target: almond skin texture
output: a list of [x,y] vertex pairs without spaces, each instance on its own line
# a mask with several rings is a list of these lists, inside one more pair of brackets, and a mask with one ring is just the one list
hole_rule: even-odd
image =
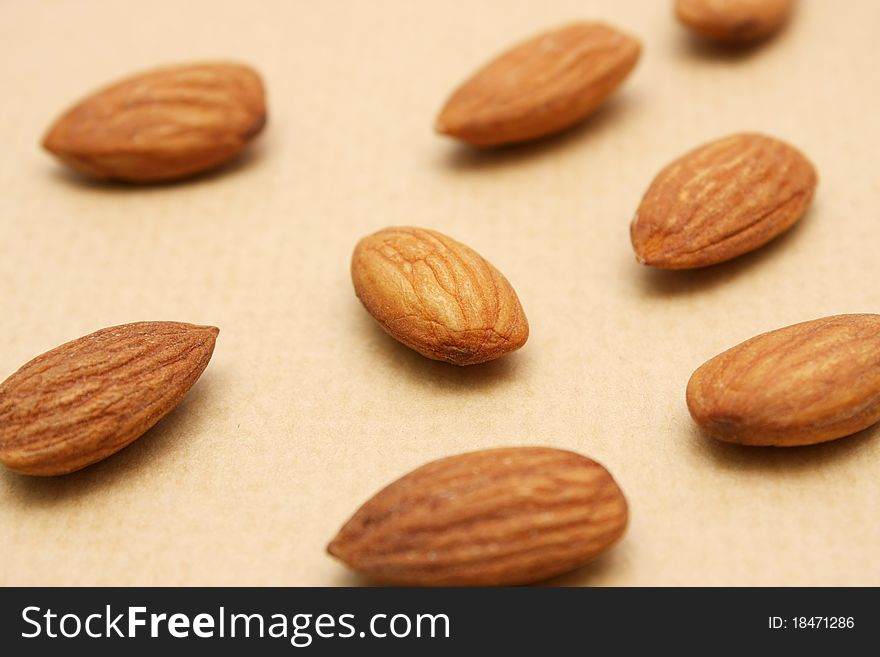
[[880,315],[871,314],[833,316],[794,325],[757,336],[715,357],[696,370],[687,387],[687,405],[696,423],[711,436],[724,441],[752,445],[793,446],[814,444],[847,436],[880,421]]
[[726,44],[747,44],[766,38],[781,28],[788,19],[794,5],[793,0],[676,0],[676,14],[680,22],[700,36]]
[[458,365],[470,365],[495,359],[523,346],[528,337],[528,323],[516,293],[503,275],[472,249],[436,231],[407,227],[384,229],[363,239],[357,244],[352,258],[351,271],[355,292],[369,312],[389,335],[427,357]]
[[0,385],[0,462],[15,472],[31,475],[59,475],[75,471],[101,460],[125,447],[143,434],[177,405],[199,377],[211,358],[218,328],[171,322],[138,322],[104,329],[62,345],[30,361]]
[[535,139],[564,129],[585,118],[616,90],[637,63],[641,49],[640,41],[604,23],[575,23],[540,35],[515,47],[493,60],[457,89],[447,102],[436,122],[437,131],[476,146],[487,147]]
[[818,181],[815,168],[798,150],[780,140],[757,134],[737,134],[699,147],[665,167],[654,180],[644,196],[631,225],[631,240],[638,262],[649,266],[668,269],[696,268],[723,262],[762,246],[792,226],[804,214],[812,199]]
[[131,77],[99,91],[83,100],[59,118],[50,129],[43,140],[43,147],[78,172],[97,179],[136,182],[157,182],[188,176],[219,166],[236,156],[262,129],[266,121],[266,109],[263,85],[259,75],[248,66],[226,63],[207,63],[163,68]]
[[484,586],[525,584],[543,580],[580,567],[610,547],[625,531],[629,511],[623,493],[605,468],[590,459],[568,451],[537,447],[481,450],[435,461],[419,468],[383,489],[356,512],[329,545],[328,552],[365,576],[384,583],[427,586]]

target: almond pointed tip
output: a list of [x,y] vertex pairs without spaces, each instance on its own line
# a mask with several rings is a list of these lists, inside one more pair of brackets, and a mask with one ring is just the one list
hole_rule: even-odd
[[339,540],[337,535],[326,547],[326,552],[330,555],[340,560],[344,560],[342,556],[341,551],[339,548]]
[[58,154],[60,149],[59,148],[54,137],[53,131],[48,131],[43,137],[40,143],[41,147],[46,151],[54,155]]
[[669,259],[668,255],[665,251],[665,244],[663,240],[657,236],[651,235],[647,237],[640,235],[632,239],[632,246],[636,261],[643,266],[662,268],[667,268],[669,265]]
[[213,349],[220,331],[218,327],[207,325],[192,325],[190,329],[193,333],[201,336],[200,340],[207,344],[210,343],[212,351]]
[[219,335],[220,330],[217,326],[195,324],[181,323],[180,326],[182,329],[194,332],[208,334],[215,338]]
[[645,244],[635,244],[633,247],[635,259],[641,265],[651,267],[663,267],[663,257],[658,257],[658,253],[654,250],[647,248]]
[[449,135],[449,129],[447,121],[444,118],[442,114],[436,119],[434,126],[435,133],[442,135]]

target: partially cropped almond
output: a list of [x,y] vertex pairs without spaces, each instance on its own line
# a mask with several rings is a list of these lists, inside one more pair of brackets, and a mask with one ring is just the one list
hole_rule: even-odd
[[468,365],[492,360],[521,347],[528,338],[528,323],[515,291],[505,277],[479,254],[463,244],[436,231],[409,227],[384,229],[361,240],[355,248],[351,265],[351,274],[356,294],[370,313],[391,336],[425,356],[459,365]]
[[708,434],[720,440],[750,445],[796,446],[828,441],[852,434],[880,421],[880,314],[854,314],[833,316],[801,323],[757,336],[715,357],[696,370],[687,386],[687,404],[693,418]]
[[812,200],[817,183],[817,174],[811,162],[796,148],[763,134],[738,134],[701,146],[668,165],[658,174],[643,197],[631,226],[632,244],[639,262],[657,268],[678,269],[701,267],[725,261],[760,247],[791,227],[804,213]]
[[520,447],[479,451],[446,458],[426,464],[386,487],[363,505],[339,532],[327,548],[329,552],[366,577],[385,583],[430,586],[482,586],[528,584],[578,568],[609,548],[626,530],[628,511],[624,495],[608,471],[593,460],[569,451],[538,447]]
[[677,0],[675,5],[677,17],[683,24],[694,32],[704,37],[721,42],[735,44],[754,42],[767,37],[781,28],[788,19],[794,5],[794,0]]
[[73,169],[93,178],[137,182],[164,181],[194,174],[219,166],[236,156],[262,129],[267,119],[263,84],[258,74],[247,66],[225,63],[206,63],[162,68],[131,77],[103,89],[84,99],[57,120],[44,137],[43,146]]
[[593,112],[626,78],[637,62],[641,48],[639,41],[607,24],[586,22],[572,24],[537,36],[500,55],[475,74],[455,91],[439,115],[436,125],[437,131],[477,146],[494,146],[542,137],[571,126]]
[[81,469],[118,451],[137,439],[177,405],[199,377],[211,358],[218,328],[171,322],[140,322],[103,329],[53,349],[27,363],[0,385],[0,463],[16,472],[33,475],[59,475]]

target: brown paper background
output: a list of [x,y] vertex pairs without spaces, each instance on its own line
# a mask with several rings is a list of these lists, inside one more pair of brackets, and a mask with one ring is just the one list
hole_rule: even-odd
[[[212,363],[184,402],[141,440],[102,463],[61,479],[31,479],[0,471],[0,580],[3,584],[332,585],[361,583],[323,552],[339,525],[378,488],[426,461],[466,450],[514,444],[554,445],[591,455],[612,470],[631,502],[630,531],[612,552],[557,583],[581,585],[880,585],[880,428],[822,446],[789,450],[737,448],[702,438],[690,421],[683,398],[688,376],[708,357],[759,332],[832,313],[878,311],[880,216],[877,33],[880,2],[804,0],[789,28],[764,46],[735,54],[702,47],[677,26],[668,1],[500,0],[278,2],[93,0],[0,3],[0,295],[0,378],[51,347],[109,325],[151,318],[214,324],[222,328]],[[98,85],[158,63],[229,57],[251,63],[265,75],[271,105],[268,129],[246,158],[220,173],[184,183],[147,188],[93,185],[69,175],[37,147],[43,131],[61,110]],[[628,223],[649,181],[663,164],[701,142],[739,130],[763,130],[795,143],[815,161],[822,180],[813,206],[799,227],[762,250],[710,270],[679,273],[648,271],[635,263],[629,242]],[[525,349],[498,362],[462,369],[426,360],[382,334],[352,293],[348,266],[356,239],[383,226],[402,223],[439,229],[477,249],[511,279],[528,314],[532,334]],[[583,126],[555,139],[494,154],[476,153],[431,133],[434,116],[451,89],[492,54],[537,31],[579,18],[609,20],[643,39],[643,59],[619,93]]]

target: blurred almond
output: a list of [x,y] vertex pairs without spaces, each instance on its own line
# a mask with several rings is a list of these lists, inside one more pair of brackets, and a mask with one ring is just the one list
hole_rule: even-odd
[[812,199],[817,183],[817,174],[809,160],[795,148],[777,139],[757,134],[738,134],[704,145],[686,154],[663,169],[654,180],[644,196],[631,225],[631,239],[638,261],[649,266],[671,269],[696,268],[725,261],[762,246],[789,228],[804,214]]
[[137,182],[164,181],[194,174],[219,166],[236,156],[262,129],[267,119],[263,85],[259,75],[250,67],[228,63],[206,63],[163,68],[133,76],[94,93],[61,116],[49,130],[43,141],[44,147],[73,169],[93,178]]
[[794,6],[794,0],[677,0],[675,7],[677,17],[687,28],[704,37],[721,42],[735,44],[754,42],[767,37],[780,29],[788,19]]
[[384,583],[430,586],[483,586],[528,584],[579,568],[609,548],[626,530],[628,511],[624,495],[608,471],[598,463],[576,453],[541,447],[521,447],[478,451],[442,459],[420,467],[377,493],[354,514],[328,546],[328,551],[365,576]]
[[494,146],[537,138],[562,130],[585,118],[616,90],[637,63],[641,48],[639,41],[609,25],[601,23],[575,23],[540,35],[513,48],[493,60],[462,85],[449,99],[437,119],[436,131],[477,146]]
[[750,445],[796,446],[823,442],[852,434],[880,421],[880,314],[854,314],[833,316],[806,322],[762,334],[730,349],[710,360],[694,372],[687,387],[687,405],[695,422],[710,435],[720,440]]

